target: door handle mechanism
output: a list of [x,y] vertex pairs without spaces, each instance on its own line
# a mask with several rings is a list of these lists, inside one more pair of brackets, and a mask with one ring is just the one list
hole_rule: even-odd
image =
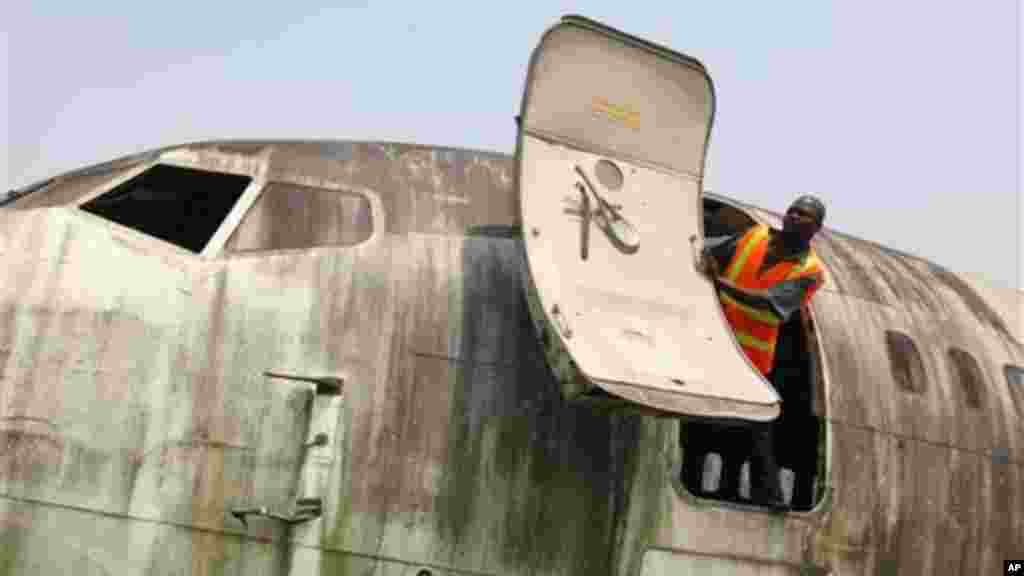
[[620,212],[620,207],[611,204],[599,194],[584,170],[577,164],[575,170],[597,202],[598,207],[594,212],[602,229],[612,242],[615,247],[625,254],[633,254],[639,250],[640,236],[636,229]]

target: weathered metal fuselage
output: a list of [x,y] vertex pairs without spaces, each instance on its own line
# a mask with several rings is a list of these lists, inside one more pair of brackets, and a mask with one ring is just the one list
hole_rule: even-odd
[[[826,421],[828,493],[814,511],[782,515],[695,499],[679,482],[678,422],[566,403],[547,365],[521,294],[519,226],[511,157],[488,153],[391,144],[254,142],[192,145],[153,152],[59,178],[0,210],[0,574],[425,574],[659,574],[714,565],[737,574],[995,573],[1005,558],[1024,557],[1024,391],[1014,391],[1002,372],[1005,365],[1024,366],[1019,292],[988,288],[918,259],[836,233],[823,233],[815,245],[830,270],[829,284],[812,305],[823,371],[818,416]],[[86,213],[76,205],[157,162],[246,175],[254,182],[200,255]],[[304,231],[285,228],[257,202],[274,182],[358,196],[370,207],[372,233],[356,242],[265,251],[240,251],[243,234],[304,237]],[[884,345],[887,329],[909,335],[922,353],[928,386],[911,395],[895,385]],[[980,408],[968,407],[947,363],[951,345],[971,352],[985,373]],[[322,498],[322,517],[293,524],[257,515],[242,523],[231,511],[261,506],[285,514],[298,498]],[[319,395],[305,377],[343,380],[341,396]],[[750,208],[750,214],[771,222],[773,215]]]

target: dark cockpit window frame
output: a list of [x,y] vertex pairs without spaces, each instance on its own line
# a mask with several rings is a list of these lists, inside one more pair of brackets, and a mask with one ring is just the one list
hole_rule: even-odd
[[963,393],[967,405],[974,409],[981,409],[983,401],[983,391],[985,387],[984,376],[976,359],[968,352],[960,348],[952,347],[946,352],[949,362],[951,379],[958,383],[959,388]]
[[253,176],[213,170],[199,166],[186,166],[171,162],[156,162],[146,166],[126,179],[79,202],[79,210],[150,238],[170,244],[197,256],[203,253],[222,227],[228,222],[233,211],[254,180]]
[[886,345],[892,377],[901,390],[918,395],[924,394],[927,388],[927,380],[923,360],[917,347],[913,340],[907,335],[897,331],[887,330],[885,334]]

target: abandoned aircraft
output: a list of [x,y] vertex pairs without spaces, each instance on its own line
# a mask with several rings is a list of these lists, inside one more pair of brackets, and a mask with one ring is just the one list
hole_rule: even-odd
[[[1006,558],[1024,557],[1024,355],[1020,291],[998,289],[910,255],[828,229],[814,240],[830,276],[810,307],[784,326],[777,356],[788,372],[782,397],[750,366],[723,319],[713,285],[694,265],[704,239],[743,219],[779,226],[779,215],[702,190],[705,155],[714,113],[712,82],[700,62],[579,17],[566,17],[546,32],[531,58],[514,155],[391,143],[228,141],[173,146],[70,172],[15,192],[0,212],[0,574],[185,574],[426,576],[540,574],[995,574]],[[744,422],[776,420],[782,405],[793,424],[780,456],[789,511],[765,510],[754,501],[719,497],[723,439],[742,434]]]

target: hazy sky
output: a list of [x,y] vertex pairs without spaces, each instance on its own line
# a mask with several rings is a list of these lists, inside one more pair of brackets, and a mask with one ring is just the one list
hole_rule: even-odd
[[205,139],[246,138],[315,138],[404,141],[511,152],[528,57],[544,31],[565,13],[579,13],[701,59],[715,80],[718,104],[709,160],[707,188],[769,209],[782,210],[797,193],[816,193],[828,202],[829,226],[931,259],[957,271],[980,273],[999,285],[1020,285],[1022,203],[1018,201],[1020,13],[1014,0],[789,2],[597,2],[331,3],[130,2],[14,2],[3,9],[4,134],[0,171],[5,191],[63,171],[158,146]]

